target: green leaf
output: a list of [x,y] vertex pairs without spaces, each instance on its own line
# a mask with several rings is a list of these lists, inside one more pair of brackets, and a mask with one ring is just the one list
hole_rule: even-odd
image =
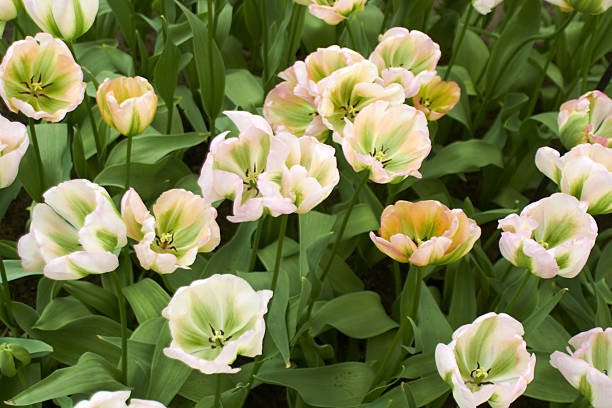
[[499,148],[493,145],[483,141],[474,139],[474,140],[455,142],[445,147],[430,159],[426,161],[421,168],[421,172],[424,178],[435,179],[445,175],[477,171],[481,168],[490,165],[494,165],[499,167],[503,167],[502,154]]
[[170,296],[156,282],[148,278],[146,278],[138,282],[122,289],[124,295],[128,301],[139,323],[143,323],[152,318],[159,317],[162,311],[168,304],[170,300]]
[[225,93],[235,106],[251,111],[253,111],[263,103],[264,97],[264,90],[261,82],[261,78],[256,77],[247,70],[245,69],[238,69],[234,70],[228,70],[226,76],[226,86]]
[[106,0],[112,11],[112,15],[116,18],[121,30],[121,32],[132,52],[136,52],[137,47],[136,32],[134,25],[135,17],[136,17],[130,3],[123,0]]
[[428,353],[434,352],[438,343],[442,343],[446,344],[450,342],[453,330],[439,307],[429,288],[423,283],[421,287],[421,294],[419,306],[417,314],[418,328],[422,331],[421,335],[423,340],[423,352]]
[[170,36],[168,36],[164,49],[157,62],[154,73],[154,81],[157,91],[167,106],[173,106],[174,102],[174,94],[178,83],[179,69],[182,54],[178,47],[175,45]]
[[31,386],[24,391],[10,399],[9,403],[12,405],[21,406],[29,405],[73,394],[90,394],[102,390],[115,391],[125,389],[125,386],[118,381],[119,373],[109,362],[96,354],[87,352],[78,361],[74,366],[60,369],[56,371],[41,381]]
[[44,309],[39,319],[33,324],[32,328],[35,329],[49,331],[56,330],[77,319],[91,315],[91,312],[87,309],[88,308],[75,298],[71,297],[54,298]]
[[552,367],[549,362],[550,354],[536,353],[536,363],[534,380],[528,386],[524,395],[529,397],[546,401],[562,403],[571,403],[578,397],[578,393],[565,379],[558,370]]
[[[21,265],[21,261],[17,260],[5,260],[3,261],[7,275],[7,279],[9,282],[15,280],[25,277],[29,276],[38,275],[42,276],[42,272],[30,272],[23,269]],[[0,276],[0,283],[2,283],[2,279]]]
[[250,253],[251,243],[251,237],[257,226],[258,222],[252,222],[248,223],[240,223],[238,230],[232,239],[220,249],[216,250],[202,273],[201,278],[212,276],[214,274],[220,274],[233,273],[238,270],[243,271],[248,270],[249,256],[236,256],[236,254],[241,254]]
[[112,292],[90,282],[84,281],[66,281],[61,285],[66,291],[79,300],[87,305],[92,307],[107,316],[117,320],[119,319],[119,313],[116,296]]
[[[343,240],[347,240],[361,234],[378,229],[380,225],[380,220],[373,212],[369,205],[365,204],[356,204],[353,208],[344,233],[343,236]],[[335,234],[337,234],[346,213],[346,209],[336,215],[336,222],[333,229]]]
[[327,325],[334,327],[347,336],[358,339],[364,339],[377,336],[399,326],[387,315],[380,301],[380,297],[377,293],[369,291],[351,293],[338,297],[327,302],[319,309],[314,314],[311,321],[313,336],[317,336],[324,331]]
[[341,408],[358,406],[363,398],[367,393],[375,374],[367,364],[355,362],[347,362],[332,365],[314,368],[287,369],[263,371],[256,378],[266,383],[274,384],[291,388],[297,391],[307,404],[317,407],[328,407]]
[[299,246],[300,244],[299,258],[300,276],[307,276],[314,265],[318,265],[331,236],[330,231],[334,224],[335,220],[335,216],[325,214],[314,211],[307,212],[309,213],[299,215]]
[[289,342],[287,330],[287,308],[289,300],[289,279],[285,270],[280,267],[277,284],[274,293],[274,297],[271,301],[270,309],[268,313],[267,328],[286,365],[290,367],[290,355]]
[[35,358],[43,357],[53,352],[53,347],[41,341],[33,339],[18,338],[12,337],[0,337],[0,344],[4,343],[15,344],[23,347],[27,350],[33,360]]
[[[175,151],[192,147],[205,142],[208,136],[206,133],[188,133],[169,135],[143,135],[133,137],[132,154],[131,158],[132,163],[155,164],[167,155]],[[115,146],[108,157],[106,164],[107,168],[111,166],[125,163],[127,144],[127,139],[124,139]]]

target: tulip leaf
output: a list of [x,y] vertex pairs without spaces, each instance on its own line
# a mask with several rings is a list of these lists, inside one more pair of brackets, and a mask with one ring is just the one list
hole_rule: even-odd
[[435,179],[446,175],[453,174],[477,171],[481,168],[490,165],[494,165],[499,167],[503,167],[502,154],[499,148],[489,143],[479,140],[472,140],[455,142],[446,146],[431,158],[424,162],[420,170],[424,178]]
[[311,269],[318,264],[331,236],[329,232],[335,221],[335,217],[314,211],[307,212],[309,213],[299,215],[299,243],[300,247],[299,256],[300,277],[308,276]]
[[60,329],[70,322],[83,317],[89,316],[92,314],[83,303],[73,297],[60,297],[52,300],[45,308],[41,314],[40,318],[33,324],[32,328],[40,330],[49,331]]
[[[373,212],[369,205],[361,203],[354,206],[352,211],[343,236],[343,240],[347,240],[361,234],[378,229],[380,225],[380,220]],[[333,229],[335,235],[339,229],[346,212],[346,209],[336,214],[336,221]],[[336,239],[334,235],[332,239]]]
[[138,282],[122,289],[123,293],[128,301],[139,323],[143,323],[148,320],[157,317],[161,315],[161,311],[168,305],[170,298],[164,289],[159,286],[156,282],[148,278],[146,278]]
[[73,394],[89,394],[102,390],[115,391],[125,389],[125,386],[118,381],[119,373],[113,365],[100,356],[86,351],[75,365],[57,370],[41,381],[31,386],[9,400],[10,405],[22,406],[29,405]]
[[429,288],[422,282],[420,297],[420,301],[417,315],[418,327],[421,331],[421,335],[423,342],[423,352],[428,353],[433,353],[438,343],[449,343],[452,335],[452,329],[433,296]]
[[261,78],[256,77],[247,70],[243,69],[238,69],[234,70],[228,70],[226,79],[227,81],[225,92],[227,96],[235,106],[254,112],[256,107],[260,106],[263,102],[264,98],[264,90],[261,82]]
[[[378,400],[374,403],[363,407],[372,408],[381,406],[390,407],[395,407],[406,406],[394,404],[397,401],[401,401],[403,397],[402,394],[407,388],[413,397],[417,407],[422,407],[434,401],[438,398],[449,392],[450,388],[441,378],[437,372],[414,381],[404,383],[390,391],[385,394]],[[377,403],[382,405],[373,405]]]
[[367,393],[374,377],[374,372],[367,364],[355,362],[348,362],[314,368],[286,369],[263,371],[255,377],[264,382],[288,387],[296,390],[307,404],[318,407],[330,407],[341,408],[358,406],[363,398]]
[[154,81],[157,91],[168,107],[173,107],[175,90],[177,86],[179,74],[179,70],[181,59],[181,52],[168,35],[164,50],[160,56],[156,65],[154,73]]
[[528,386],[525,395],[529,397],[546,401],[562,403],[571,403],[578,397],[578,393],[564,378],[559,371],[551,366],[549,362],[550,357],[549,354],[540,353],[536,353],[536,363],[534,379]]
[[273,298],[270,301],[267,323],[268,325],[267,329],[281,355],[286,365],[289,366],[290,362],[290,355],[289,342],[287,330],[287,308],[289,300],[289,295],[290,285],[289,278],[285,269],[280,267],[276,288],[271,288],[274,292]]
[[53,352],[53,347],[39,340],[31,339],[20,338],[10,337],[0,337],[0,344],[6,343],[11,344],[16,344],[23,347],[27,350],[33,360],[35,358],[43,357]]
[[[17,260],[5,260],[3,261],[7,275],[7,279],[9,282],[15,280],[25,277],[29,276],[40,275],[42,276],[42,272],[30,272],[23,269],[21,265],[21,261]],[[0,275],[0,283],[2,283],[2,279]]]
[[236,256],[236,254],[241,254],[250,253],[251,247],[251,237],[258,224],[257,222],[252,222],[248,223],[241,223],[236,233],[232,239],[220,249],[217,249],[209,261],[205,269],[199,277],[204,278],[217,274],[235,273],[237,271],[245,271],[248,269],[249,257],[245,256]]
[[393,321],[386,313],[380,301],[380,297],[377,293],[369,291],[351,293],[337,297],[327,302],[315,312],[311,320],[311,328],[313,336],[317,336],[323,332],[327,326],[332,326],[347,336],[358,339],[364,339],[376,336],[386,332],[398,326],[397,322]]
[[135,14],[130,3],[123,0],[106,0],[106,2],[112,11],[112,15],[116,18],[128,46],[133,53],[135,53],[137,49],[136,31],[134,26]]
[[453,285],[448,319],[453,328],[457,328],[464,324],[470,323],[477,317],[476,288],[476,283],[475,279],[477,272],[471,268],[469,263],[463,259],[448,266],[447,271],[447,279],[450,281],[448,274],[452,273],[454,275],[452,278]]
[[116,296],[112,292],[90,282],[84,281],[64,281],[61,287],[64,289],[74,297],[89,306],[90,306],[109,317],[115,320],[119,320],[119,313]]

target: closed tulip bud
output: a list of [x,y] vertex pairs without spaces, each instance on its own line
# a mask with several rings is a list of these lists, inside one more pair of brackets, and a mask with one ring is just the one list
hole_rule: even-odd
[[75,405],[75,408],[165,408],[165,405],[159,402],[151,400],[143,400],[132,398],[128,405],[127,401],[130,397],[131,391],[117,391],[113,392],[109,391],[98,391],[90,399],[81,401]]
[[19,362],[21,366],[26,366],[30,364],[31,359],[27,350],[23,347],[19,345],[10,343],[0,344],[0,374],[9,377],[14,377],[17,373]]
[[117,256],[120,250],[127,243],[126,227],[112,201],[105,189],[87,180],[76,179],[64,182],[42,194],[45,202],[36,205],[33,210],[29,233],[21,238],[18,243],[18,252],[25,270],[35,272],[42,271],[47,278],[58,280],[75,280],[91,274],[99,274],[114,271],[119,265]]
[[585,397],[594,408],[610,408],[612,404],[611,396],[612,384],[612,328],[603,329],[598,327],[588,331],[580,333],[569,340],[569,344],[573,347],[575,351],[567,347],[567,354],[556,350],[550,357],[550,364],[561,372],[565,379]]
[[379,44],[369,58],[376,66],[379,71],[385,86],[395,83],[402,85],[407,99],[416,96],[421,86],[430,81],[436,74],[436,67],[441,55],[440,47],[428,35],[416,30],[411,31],[402,27],[395,27],[388,30],[385,34],[381,35]]
[[369,171],[371,180],[377,183],[397,183],[409,176],[421,177],[418,169],[431,150],[431,143],[425,115],[421,112],[410,106],[404,104],[391,106],[386,101],[378,101],[363,109],[356,117],[354,123],[347,120],[342,141],[343,152],[348,162],[356,172]]
[[25,115],[36,120],[41,119],[52,122],[60,122],[68,112],[73,111],[83,100],[86,85],[83,81],[83,73],[80,66],[76,63],[66,44],[46,33],[39,33],[35,37],[31,37],[12,43],[5,55],[0,66],[0,94],[10,110],[16,113],[21,112]]
[[503,0],[472,0],[472,4],[475,9],[481,14],[485,15],[490,13],[494,8],[501,4]]
[[461,95],[461,89],[456,82],[449,82],[443,81],[438,75],[422,87],[413,99],[414,107],[424,113],[428,120],[433,121],[437,120],[446,115],[459,102]]
[[577,99],[568,101],[561,105],[558,120],[561,141],[568,150],[577,145],[587,143],[595,143],[600,144],[606,147],[612,147],[612,99],[602,92],[598,91],[589,92]]
[[557,193],[531,204],[524,208],[520,215],[512,214],[499,221],[499,227],[502,231],[499,247],[502,254],[513,265],[526,268],[532,273],[543,278],[551,278],[557,275],[567,278],[572,278],[579,274],[586,263],[597,236],[598,227],[592,216],[587,213],[588,204],[564,193]]
[[120,77],[111,80],[110,78],[105,79],[98,89],[96,97],[98,106],[101,114],[106,123],[125,136],[134,136],[143,132],[152,122],[156,113],[158,99],[151,84],[144,78],[140,77]]
[[524,330],[520,322],[506,314],[488,313],[477,318],[473,323],[462,326],[453,333],[452,340],[448,345],[438,343],[435,353],[436,366],[441,377],[452,389],[453,396],[459,408],[474,408],[488,401],[490,406],[494,408],[507,407],[525,392],[527,386],[534,378],[536,356],[526,351],[526,343],[523,338]]
[[597,144],[583,144],[577,146],[561,157],[559,152],[549,147],[542,147],[537,151],[535,163],[538,169],[557,184],[563,193],[569,194],[582,201],[588,202],[588,212],[593,215],[612,213],[612,148],[607,148]]
[[135,189],[130,189],[124,194],[121,205],[121,213],[127,227],[127,236],[139,242],[133,247],[143,269],[151,269],[161,274],[173,273],[178,268],[188,269],[195,261],[198,252],[209,252],[216,248],[220,241],[220,231],[215,219],[217,214],[216,210],[206,201],[201,197],[183,189],[175,189],[164,192],[158,199],[153,207],[153,216],[147,209]]
[[68,41],[72,41],[80,37],[88,31],[92,26],[97,14],[99,6],[99,0],[23,0],[24,7],[32,19],[38,26],[43,31]]
[[562,11],[567,12],[576,11],[584,13],[593,14],[601,14],[608,10],[612,5],[612,0],[545,0],[559,7]]
[[176,359],[205,374],[224,373],[235,373],[241,370],[230,366],[238,356],[253,357],[262,354],[262,345],[266,327],[264,316],[267,312],[267,306],[273,292],[269,290],[256,291],[243,279],[233,275],[214,275],[209,278],[192,282],[190,286],[179,288],[162,314],[169,322],[172,341],[169,347],[164,349],[164,353],[168,358]]
[[330,2],[329,0],[295,0],[298,4],[308,5],[310,14],[322,20],[331,25],[337,25],[353,13],[363,10],[364,7],[367,0],[339,0]]
[[21,0],[0,0],[0,22],[4,22],[12,20],[16,18],[19,10],[21,7]]
[[17,176],[20,163],[22,158],[26,152],[29,144],[29,140],[27,130],[25,126],[19,122],[11,122],[0,115],[0,188],[5,188],[12,184]]
[[399,201],[384,210],[381,217],[380,238],[370,231],[370,237],[380,251],[397,261],[405,263],[409,262],[418,266],[449,264],[458,260],[468,253],[481,235],[481,231],[475,221],[467,217],[463,211],[459,209],[451,210],[444,205],[436,201],[423,201],[415,203],[404,201]]

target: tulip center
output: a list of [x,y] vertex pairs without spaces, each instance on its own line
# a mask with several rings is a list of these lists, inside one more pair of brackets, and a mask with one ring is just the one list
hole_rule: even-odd
[[176,251],[177,251],[176,247],[172,245],[174,241],[174,235],[171,231],[166,233],[162,233],[161,235],[156,235],[155,240],[156,245],[163,251],[171,250]]
[[208,339],[212,349],[220,348],[224,347],[226,342],[230,340],[232,336],[225,337],[224,331],[220,329],[219,330],[215,330],[212,325],[209,324],[212,334]]
[[20,92],[20,94],[29,95],[35,98],[41,97],[50,98],[44,94],[46,88],[52,85],[53,83],[44,84],[44,82],[42,78],[42,74],[39,74],[38,80],[35,80],[35,76],[32,76],[29,82],[23,81],[22,84],[29,90]]
[[477,361],[477,367],[469,373],[472,380],[466,381],[466,384],[472,384],[478,387],[489,384],[493,384],[492,382],[486,381],[492,368],[486,370],[482,368]]
[[347,106],[342,106],[341,108],[344,112],[345,110],[345,116],[351,120],[352,121],[353,121],[358,113],[357,108],[356,110],[356,105],[352,105],[348,104]]
[[550,244],[544,241],[538,241],[538,245],[539,244],[546,249],[549,249],[550,245]]
[[256,164],[255,165],[254,163],[252,171],[251,169],[246,169],[245,173],[245,177],[243,179],[243,184],[247,187],[247,191],[250,191],[255,190],[257,194],[259,194],[259,190],[257,184],[258,177],[260,173],[257,171]]
[[423,100],[421,104],[423,107],[428,108],[430,107],[432,103],[430,99],[427,98]]
[[391,160],[392,159],[386,159],[388,150],[388,148],[384,148],[383,144],[382,146],[381,144],[380,148],[375,147],[373,151],[369,154],[377,161],[379,162],[383,165],[383,169]]

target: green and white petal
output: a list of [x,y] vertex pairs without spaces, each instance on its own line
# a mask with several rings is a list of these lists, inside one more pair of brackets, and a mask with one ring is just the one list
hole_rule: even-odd
[[166,406],[161,403],[157,401],[149,400],[144,400],[140,399],[132,398],[128,407],[131,408],[166,408]]
[[82,251],[80,252],[73,252],[68,255],[56,258],[46,264],[43,270],[44,275],[48,278],[56,280],[76,280],[84,277],[90,274],[99,274],[111,272],[117,269],[119,265],[117,256],[109,252],[88,252]]
[[13,183],[17,176],[22,157],[25,155],[29,144],[29,139],[27,130],[25,126],[19,122],[11,122],[0,115],[0,189],[7,187]]
[[126,233],[128,237],[138,241],[143,239],[145,231],[150,231],[154,230],[155,220],[146,207],[138,193],[131,187],[124,195],[121,202],[121,215],[126,225]]
[[75,405],[75,408],[127,408],[127,401],[130,396],[131,391],[118,391],[114,392],[106,391],[98,391],[88,400],[84,400]]
[[504,0],[472,0],[472,4],[475,9],[481,14],[484,15],[488,14]]
[[562,173],[562,165],[559,152],[547,146],[538,149],[536,153],[535,162],[537,168],[545,175],[557,184],[560,184]]
[[17,249],[21,262],[22,267],[27,271],[34,272],[39,272],[43,270],[45,263],[38,244],[31,233],[29,233],[20,238],[17,245]]
[[99,0],[53,0],[52,14],[58,28],[62,35],[62,38],[66,40],[75,40],[87,32],[93,24],[98,11],[99,4]]
[[12,20],[16,18],[19,10],[21,7],[21,0],[0,0],[0,21],[4,22]]

